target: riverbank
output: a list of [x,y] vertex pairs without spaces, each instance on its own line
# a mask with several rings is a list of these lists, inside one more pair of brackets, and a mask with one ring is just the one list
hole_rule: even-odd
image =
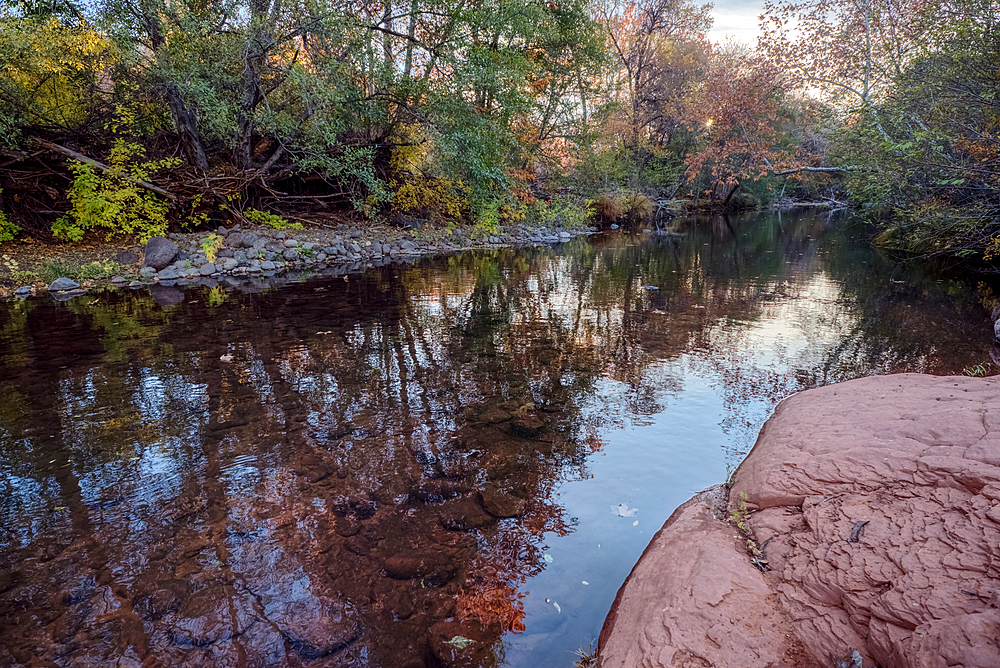
[[802,392],[784,400],[762,430],[755,446],[736,473],[728,494],[723,486],[701,493],[677,509],[655,536],[619,592],[601,633],[598,665],[607,668],[634,666],[740,667],[785,666],[790,668],[950,666],[981,667],[1000,665],[1000,587],[1000,382],[990,379],[902,374],[861,379]]
[[126,243],[71,244],[51,246],[40,244],[11,244],[0,249],[0,298],[15,296],[25,297],[48,289],[57,278],[70,278],[73,284],[59,283],[52,293],[70,293],[107,284],[136,287],[158,284],[170,287],[179,283],[208,283],[226,277],[240,279],[333,269],[345,274],[369,266],[421,256],[481,248],[559,243],[595,232],[597,228],[514,225],[488,232],[472,227],[408,230],[382,225],[367,226],[340,224],[277,230],[263,225],[220,227],[214,232],[172,233],[153,242],[154,254],[145,246]]

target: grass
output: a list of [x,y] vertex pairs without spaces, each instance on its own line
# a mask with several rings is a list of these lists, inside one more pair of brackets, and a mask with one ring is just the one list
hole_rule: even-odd
[[988,367],[992,365],[988,362],[964,368],[962,374],[972,377],[979,377],[986,376],[988,371]]
[[595,668],[597,664],[597,652],[592,643],[588,649],[580,648],[573,653],[578,657],[574,664],[574,668]]
[[58,259],[49,259],[44,261],[37,273],[37,278],[46,283],[50,283],[59,277],[66,277],[78,280],[99,280],[109,278],[119,273],[121,269],[120,265],[114,260],[94,261],[82,265]]

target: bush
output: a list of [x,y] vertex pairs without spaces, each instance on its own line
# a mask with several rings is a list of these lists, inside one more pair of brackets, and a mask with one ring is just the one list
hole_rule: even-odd
[[20,231],[21,228],[15,224],[9,221],[3,212],[0,212],[0,242],[9,241],[14,239]]
[[293,223],[276,214],[255,209],[247,209],[242,212],[242,216],[251,221],[263,225],[268,226],[276,230],[293,229],[301,229],[304,227],[299,223]]
[[598,222],[609,225],[617,223],[620,215],[619,202],[611,195],[603,193],[598,196],[593,205],[595,218]]
[[467,214],[469,207],[467,198],[468,190],[461,181],[454,181],[444,178],[411,177],[396,190],[392,199],[392,209],[397,212],[429,220],[435,223],[449,223],[461,221]]
[[550,226],[560,226],[569,229],[587,226],[594,215],[593,204],[589,201],[582,205],[567,198],[555,198],[548,202],[539,200],[527,207],[525,219],[528,223]]
[[131,236],[136,234],[142,243],[154,236],[166,234],[168,204],[160,197],[136,184],[135,181],[147,180],[152,173],[175,166],[181,162],[176,157],[157,161],[143,161],[146,152],[139,144],[117,139],[109,157],[110,171],[99,173],[90,165],[78,162],[69,163],[75,177],[68,193],[71,210],[52,224],[52,232],[57,238],[78,241],[91,229],[106,228],[108,237],[118,234]]
[[655,215],[657,205],[649,196],[637,191],[626,190],[615,194],[605,193],[600,194],[593,205],[594,217],[599,221],[606,224],[612,223],[646,225],[651,224]]

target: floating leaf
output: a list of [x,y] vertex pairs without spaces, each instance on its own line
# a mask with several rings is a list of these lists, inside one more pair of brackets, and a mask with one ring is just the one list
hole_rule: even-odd
[[636,520],[633,522],[633,526],[637,526],[639,522],[640,521]]
[[612,506],[612,512],[617,514],[620,517],[627,517],[634,516],[638,512],[638,508],[629,508],[625,502],[616,506]]
[[445,642],[450,645],[460,650],[463,650],[474,643],[475,641],[471,639],[458,635]]
[[544,561],[548,563],[552,563],[553,562],[553,558],[550,554],[546,553],[542,557]]

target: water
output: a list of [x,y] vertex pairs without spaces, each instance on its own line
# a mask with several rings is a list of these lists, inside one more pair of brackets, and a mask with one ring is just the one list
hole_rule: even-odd
[[797,390],[861,376],[908,371],[947,374],[991,366],[990,291],[893,263],[867,247],[860,226],[823,213],[677,222],[683,236],[605,234],[561,247],[474,252],[370,269],[350,276],[321,276],[275,288],[159,288],[153,293],[105,292],[58,303],[47,296],[0,304],[0,667],[49,661],[56,665],[275,666],[571,666],[574,651],[594,643],[616,592],[651,537],[676,506],[701,489],[723,480],[749,449],[776,402]]

